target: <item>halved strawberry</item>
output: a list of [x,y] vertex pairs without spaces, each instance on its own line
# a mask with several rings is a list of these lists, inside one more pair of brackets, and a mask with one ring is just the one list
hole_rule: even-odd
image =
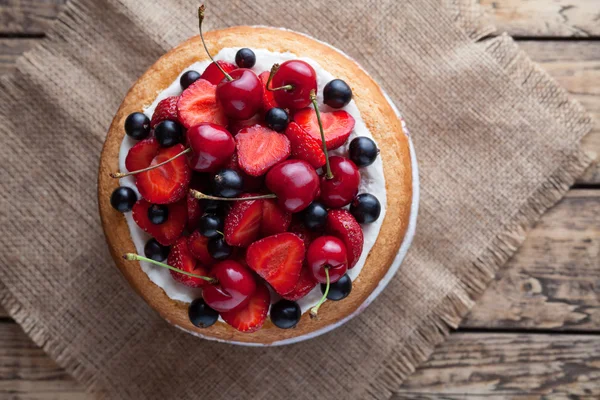
[[334,210],[329,210],[326,228],[327,232],[337,237],[343,241],[347,250],[349,268],[353,268],[358,261],[362,253],[364,240],[362,228],[349,211],[342,209],[338,209]]
[[[232,246],[247,247],[259,237],[262,217],[262,200],[249,200],[247,201],[236,201],[231,208],[225,219],[224,233],[226,242]],[[249,193],[240,197],[246,197],[251,195]]]
[[[209,82],[214,85],[218,85],[225,77],[219,69],[214,63],[210,63],[201,76],[201,79],[207,80]],[[238,68],[236,65],[226,61],[221,60],[217,61],[217,62],[224,71],[228,73]]]
[[322,141],[315,138],[295,122],[291,122],[286,129],[285,133],[286,137],[290,140],[292,156],[299,159],[306,161],[315,168],[319,168],[325,165],[326,160],[322,145]]
[[[152,170],[145,172],[136,175],[136,185],[142,197],[148,201],[155,204],[166,204],[176,202],[187,196],[191,176],[191,172],[185,157],[179,157],[162,166]],[[164,162],[185,150],[182,144],[178,144],[171,147],[158,149],[158,152],[150,164],[144,166],[155,165]]]
[[261,233],[264,236],[269,236],[280,233],[286,232],[291,222],[292,214],[282,209],[274,199],[263,199],[262,210]]
[[298,282],[305,254],[304,242],[299,237],[292,233],[287,232],[264,238],[255,242],[247,249],[246,260],[250,268],[269,283],[278,294],[283,295],[292,291]]
[[[208,272],[207,268],[201,265],[193,256],[188,247],[187,238],[181,236],[172,247],[167,260],[167,264],[184,271],[190,273],[203,276],[207,276]],[[202,279],[190,276],[170,270],[171,276],[177,281],[189,287],[196,288],[204,286],[208,284],[208,282]]]
[[125,165],[128,171],[136,171],[148,167],[158,152],[160,148],[158,141],[153,137],[151,137],[140,141],[131,148],[126,156]]
[[238,172],[242,176],[243,186],[244,191],[254,191],[258,190],[262,188],[264,183],[264,176],[259,176],[257,177],[248,175],[243,171],[239,165],[237,150],[232,156],[224,168],[232,169]]
[[177,104],[178,114],[180,122],[187,128],[197,125],[204,122],[212,123],[223,126],[227,126],[227,119],[221,107],[216,98],[216,86],[204,79],[199,79],[186,89],[181,95]]
[[311,231],[302,223],[300,219],[296,217],[293,220],[288,230],[290,232],[295,234],[303,240],[306,251],[308,248],[312,242],[319,234],[316,232]]
[[210,254],[208,250],[208,243],[210,239],[200,234],[200,232],[196,230],[189,236],[188,241],[188,246],[191,253],[201,264],[207,267],[211,266],[217,262]]
[[165,246],[172,245],[182,234],[186,225],[187,219],[187,208],[185,199],[176,203],[168,204],[168,217],[165,223],[156,225],[151,223],[148,217],[148,209],[153,205],[145,200],[142,199],[137,201],[132,210],[132,217],[139,227],[152,236],[161,244]]
[[270,305],[270,293],[265,284],[257,284],[255,292],[250,296],[249,303],[243,308],[239,310],[220,313],[223,320],[238,331],[249,333],[254,332],[260,329],[264,323],[266,319]]
[[259,124],[257,125],[267,126],[263,123],[263,119],[259,112],[251,118],[246,120],[230,120],[227,128],[230,133],[235,137],[242,129],[253,126]]
[[290,147],[290,142],[287,137],[276,132],[270,129],[259,125],[255,125],[241,130],[235,138],[238,157],[238,162],[243,171],[252,176],[259,176],[264,174],[274,165],[288,158],[291,152]]
[[167,120],[178,122],[178,115],[177,104],[180,96],[172,96],[164,99],[159,102],[153,114],[151,121],[151,128],[153,128],[161,122]]
[[[350,114],[343,110],[329,112],[321,112],[320,114],[328,150],[332,150],[344,145],[355,126],[355,120]],[[315,110],[312,108],[305,108],[295,113],[293,118],[295,122],[321,143],[321,135]]]
[[265,112],[275,107],[279,107],[274,97],[274,92],[270,91],[266,89],[266,84],[270,75],[270,71],[266,71],[259,74],[259,78],[264,86],[263,91],[263,108]]
[[299,279],[296,285],[292,291],[282,296],[285,299],[293,301],[296,301],[304,297],[316,287],[317,283],[312,274],[309,267],[304,263],[301,270]]

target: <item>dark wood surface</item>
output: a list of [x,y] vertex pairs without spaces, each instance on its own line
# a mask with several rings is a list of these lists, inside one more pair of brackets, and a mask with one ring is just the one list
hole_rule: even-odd
[[[435,351],[430,360],[405,382],[392,399],[527,399],[543,397],[562,398],[577,396],[600,399],[600,166],[593,165],[562,202],[547,213],[528,235],[526,241],[515,257],[505,266],[457,331]],[[583,141],[587,152],[600,154],[600,0],[478,0],[489,12],[500,32],[506,31],[517,39],[524,50],[589,110],[595,121],[594,131]],[[77,399],[88,398],[79,385],[29,340],[18,325],[0,307],[0,399]],[[14,71],[17,57],[37,44],[59,12],[65,0],[0,0],[0,75]]]

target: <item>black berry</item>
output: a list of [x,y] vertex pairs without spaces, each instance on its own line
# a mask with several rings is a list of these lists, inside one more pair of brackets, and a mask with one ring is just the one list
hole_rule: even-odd
[[140,112],[134,112],[126,118],[124,127],[127,135],[136,140],[140,140],[144,139],[149,136],[150,130],[150,119],[144,114]]
[[316,231],[323,229],[326,225],[327,221],[328,212],[324,205],[320,203],[315,201],[306,208],[303,213],[303,220],[304,224],[309,230]]
[[251,49],[247,48],[243,48],[237,51],[235,58],[235,61],[238,67],[243,68],[251,68],[255,65],[256,61],[256,55]]
[[370,194],[366,193],[364,194],[360,194],[355,197],[352,202],[350,208],[351,213],[359,223],[371,223],[375,221],[379,218],[381,211],[381,207],[380,203],[376,197]]
[[170,147],[177,144],[181,142],[183,135],[183,129],[179,123],[169,120],[165,120],[156,125],[155,130],[155,136],[159,144],[163,147]]
[[378,155],[379,151],[374,141],[367,137],[357,137],[351,141],[349,148],[349,158],[359,167],[364,167],[370,165],[374,162]]
[[213,200],[205,199],[200,201],[202,208],[205,213],[212,214],[217,214],[222,215],[224,212],[224,204],[225,202],[217,200]]
[[137,196],[135,192],[129,187],[121,186],[114,190],[111,196],[110,202],[112,207],[122,213],[131,211],[133,207],[137,200]]
[[243,184],[243,180],[241,175],[236,171],[232,169],[224,169],[214,175],[212,183],[213,192],[216,196],[229,198],[236,197],[242,192]]
[[209,254],[216,260],[224,260],[228,258],[232,253],[232,248],[226,242],[223,237],[219,237],[209,240],[208,245],[207,244]]
[[192,70],[186,72],[181,76],[180,80],[180,84],[183,90],[185,90],[186,89],[201,77],[201,74],[196,71]]
[[287,127],[290,121],[288,113],[284,109],[280,108],[274,107],[267,112],[265,116],[265,120],[268,126],[272,129],[278,132],[283,132]]
[[273,305],[272,306],[270,312],[270,318],[274,325],[282,329],[287,329],[295,327],[299,321],[301,317],[301,310],[299,305],[295,302],[287,300],[281,300]]
[[148,209],[148,217],[151,223],[157,225],[162,224],[167,221],[169,208],[165,205],[152,204]]
[[162,262],[162,261],[166,260],[169,254],[170,250],[169,246],[164,246],[157,242],[156,239],[152,238],[145,244],[144,250],[144,254],[146,257],[156,261]]
[[218,312],[208,306],[202,298],[200,298],[193,301],[189,306],[188,311],[188,315],[191,323],[197,327],[202,328],[207,328],[213,325],[217,322],[219,316]]
[[201,234],[206,237],[211,238],[217,238],[223,235],[219,232],[223,232],[224,221],[222,217],[216,214],[205,214],[201,217],[198,229]]
[[[344,274],[337,282],[330,284],[329,293],[328,291],[327,299],[335,301],[341,300],[347,297],[350,293],[352,289],[352,282],[348,274]],[[326,289],[326,284],[321,284],[320,287],[322,293],[324,294]]]
[[352,97],[352,91],[349,85],[344,81],[340,79],[335,79],[326,84],[323,90],[324,99],[324,103],[328,105],[333,108],[341,108],[347,105],[351,101]]

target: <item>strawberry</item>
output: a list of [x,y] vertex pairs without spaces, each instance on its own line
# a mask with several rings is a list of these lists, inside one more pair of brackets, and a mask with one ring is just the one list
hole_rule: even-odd
[[[189,249],[187,238],[181,236],[172,247],[166,263],[171,266],[190,273],[203,276],[207,276],[208,272],[206,268],[196,261]],[[204,286],[208,284],[208,282],[199,278],[193,277],[170,270],[170,272],[173,279],[186,286],[196,288]]]
[[197,125],[203,122],[212,123],[223,126],[227,126],[227,119],[223,111],[216,98],[216,86],[203,79],[199,79],[190,86],[182,93],[177,104],[178,113],[180,122],[187,128]]
[[[176,202],[186,197],[191,177],[191,172],[185,157],[179,157],[162,166],[152,170],[140,173],[136,175],[136,185],[142,197],[148,201],[155,204],[166,204]],[[155,165],[164,162],[182,152],[185,148],[180,144],[167,148],[160,148],[150,164],[143,166]]]
[[137,201],[132,210],[132,216],[137,225],[156,239],[161,244],[165,246],[172,245],[183,233],[187,220],[187,214],[186,199],[182,200],[176,203],[168,204],[168,216],[167,221],[161,224],[157,225],[151,223],[148,217],[148,209],[153,205],[145,200],[142,199]]
[[322,141],[315,138],[295,122],[291,122],[286,129],[285,133],[286,137],[290,140],[292,157],[306,161],[315,168],[320,168],[326,164],[325,154],[323,153]]
[[261,232],[262,236],[269,236],[280,233],[286,232],[291,222],[292,214],[280,208],[275,199],[265,199],[262,203],[262,213]]
[[259,125],[255,125],[241,130],[235,138],[238,157],[238,162],[243,171],[249,175],[254,176],[259,176],[265,174],[271,167],[288,158],[290,154],[290,143],[286,136],[278,133],[268,128]]
[[312,274],[309,267],[304,262],[303,264],[299,279],[296,285],[292,291],[282,296],[285,299],[292,301],[296,301],[304,297],[316,287],[317,283]]
[[203,266],[209,267],[218,262],[210,254],[208,250],[208,243],[210,239],[200,234],[200,232],[196,230],[189,236],[188,241],[188,246],[191,253]]
[[358,261],[362,253],[364,240],[362,228],[349,211],[343,209],[329,210],[327,221],[326,231],[332,235],[337,237],[343,241],[347,250],[348,266],[350,268],[354,267]]
[[244,191],[254,191],[258,190],[262,188],[264,183],[264,177],[260,176],[257,177],[248,175],[240,168],[238,158],[237,152],[236,150],[224,168],[232,169],[236,171],[241,175],[243,183],[243,187]]
[[136,171],[148,167],[158,152],[160,148],[158,141],[153,137],[151,137],[140,141],[133,146],[129,151],[126,157],[125,164],[127,171]]
[[167,120],[178,122],[178,115],[177,104],[180,96],[172,96],[164,99],[159,102],[153,114],[151,121],[151,128],[153,128],[161,122]]
[[312,241],[318,236],[318,233],[311,231],[298,219],[294,219],[288,230],[290,232],[295,234],[303,240],[306,250],[307,250]]
[[[332,150],[344,145],[355,126],[355,120],[350,114],[343,110],[329,112],[321,112],[320,114],[328,150]],[[293,118],[295,122],[317,140],[321,143],[321,135],[315,110],[312,108],[305,108],[295,113]]]
[[[214,85],[218,85],[225,77],[219,69],[214,63],[210,63],[201,76],[201,79],[207,80],[209,82]],[[238,68],[236,65],[225,61],[219,60],[217,62],[222,69],[228,73]]]
[[[226,242],[232,246],[247,247],[259,237],[262,217],[262,200],[249,200],[247,201],[236,201],[231,208],[225,219],[224,233]],[[240,197],[246,197],[251,195],[249,193]]]
[[[193,231],[197,228],[204,210],[203,209],[202,202],[196,199],[188,192],[187,200],[188,218],[188,222],[187,227],[189,231]],[[192,176],[189,188],[204,192],[207,188],[207,179],[204,175],[197,173],[192,173]]]
[[259,112],[251,118],[246,120],[230,120],[228,127],[229,132],[234,136],[238,134],[242,129],[256,125],[267,126],[263,123],[263,119]]
[[255,242],[247,248],[246,260],[250,268],[269,283],[278,294],[283,295],[294,290],[299,279],[301,269],[305,254],[304,242],[297,236],[291,233],[287,232],[264,238]]
[[270,305],[270,293],[265,284],[257,284],[255,292],[250,297],[248,304],[243,309],[220,313],[223,320],[238,331],[249,333],[254,332],[260,329],[264,323],[266,319]]
[[259,78],[265,86],[263,92],[263,110],[267,111],[272,108],[279,107],[274,97],[274,92],[270,91],[266,89],[266,84],[270,75],[270,71],[263,71],[259,76]]

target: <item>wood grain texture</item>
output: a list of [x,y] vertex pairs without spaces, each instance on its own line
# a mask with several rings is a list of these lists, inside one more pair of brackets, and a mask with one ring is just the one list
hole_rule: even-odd
[[512,36],[539,37],[595,37],[600,36],[600,3],[596,0],[479,0],[479,2],[492,17],[499,33],[506,32]]
[[46,32],[48,26],[57,16],[66,0],[2,0],[0,3],[0,34],[17,34],[40,35]]
[[16,67],[16,59],[25,52],[31,49],[38,43],[40,39],[5,38],[0,40],[0,76],[14,71]]

